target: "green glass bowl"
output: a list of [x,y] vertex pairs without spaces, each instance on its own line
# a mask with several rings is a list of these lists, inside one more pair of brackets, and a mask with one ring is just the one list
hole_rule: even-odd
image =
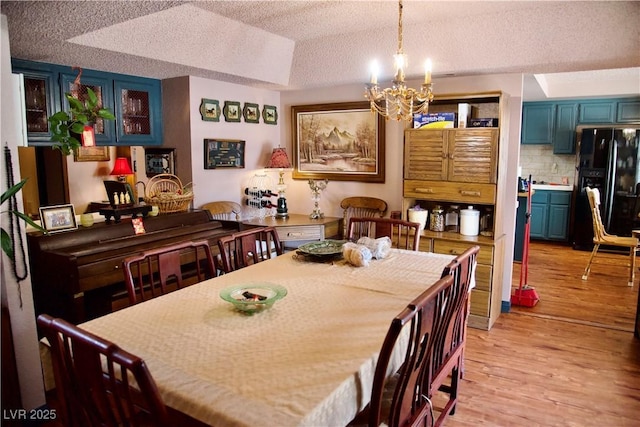
[[248,314],[252,314],[258,312],[263,311],[269,308],[278,300],[287,295],[287,289],[279,285],[263,284],[250,284],[248,285],[232,286],[221,290],[220,297],[224,300],[232,303],[237,310]]
[[298,246],[298,251],[304,254],[318,257],[323,256],[333,256],[342,253],[342,248],[346,241],[344,240],[332,240],[328,239],[322,241],[312,242]]

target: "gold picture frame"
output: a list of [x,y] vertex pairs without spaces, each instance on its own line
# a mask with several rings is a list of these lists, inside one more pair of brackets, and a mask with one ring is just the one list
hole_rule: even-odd
[[109,161],[110,157],[109,146],[92,146],[90,147],[80,147],[74,150],[74,161],[77,162],[102,161]]
[[292,106],[293,158],[294,168],[292,174],[293,179],[323,179],[343,181],[360,181],[374,183],[385,183],[385,119],[380,115],[371,112],[369,101],[340,103]]

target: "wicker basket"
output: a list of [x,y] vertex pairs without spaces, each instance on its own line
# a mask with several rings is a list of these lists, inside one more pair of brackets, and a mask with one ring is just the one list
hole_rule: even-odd
[[160,213],[165,213],[182,212],[187,210],[193,198],[193,192],[189,185],[185,187],[177,176],[170,174],[158,174],[151,178],[147,184],[145,190],[145,195],[144,200],[146,204],[158,206]]

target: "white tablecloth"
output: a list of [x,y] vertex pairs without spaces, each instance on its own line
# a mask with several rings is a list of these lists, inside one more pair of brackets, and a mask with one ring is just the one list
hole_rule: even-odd
[[[387,259],[372,261],[368,267],[355,268],[341,260],[332,264],[303,262],[292,252],[271,260],[192,286],[85,323],[80,326],[117,344],[145,360],[167,404],[204,422],[218,426],[341,426],[351,420],[368,402],[377,355],[391,320],[415,297],[439,278],[444,267],[453,257],[448,255],[393,250]],[[279,284],[287,288],[289,294],[267,311],[250,316],[239,313],[219,297],[220,290],[228,286],[251,283]]]

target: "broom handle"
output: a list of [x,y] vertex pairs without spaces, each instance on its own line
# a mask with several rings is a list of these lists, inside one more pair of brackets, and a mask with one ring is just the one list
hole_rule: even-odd
[[531,199],[532,195],[531,182],[531,175],[529,175],[528,186],[527,214],[525,229],[525,244],[524,263],[523,267],[525,271],[524,277],[525,279],[525,285],[528,285],[528,270],[529,250],[530,238],[531,216]]

